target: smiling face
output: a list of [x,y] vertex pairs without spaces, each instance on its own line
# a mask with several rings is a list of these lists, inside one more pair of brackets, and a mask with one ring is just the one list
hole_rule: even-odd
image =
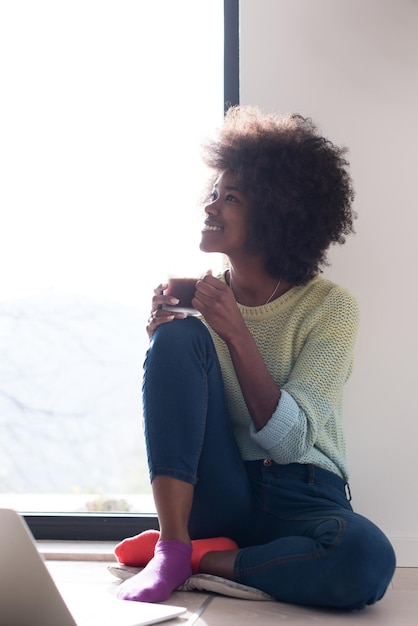
[[235,255],[245,253],[245,247],[248,239],[247,222],[250,206],[249,198],[241,191],[232,172],[226,170],[218,178],[214,186],[209,203],[205,208],[206,217],[202,231],[202,237],[200,245],[201,250],[207,252],[218,252],[226,254],[230,258]]

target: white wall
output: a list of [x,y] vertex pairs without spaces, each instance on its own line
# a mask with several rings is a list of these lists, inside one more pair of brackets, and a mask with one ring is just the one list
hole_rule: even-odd
[[417,192],[418,168],[418,0],[241,0],[241,103],[261,106],[265,111],[296,112],[312,117],[332,141],[349,146],[351,169],[357,192],[355,207],[359,217],[355,225],[357,233],[345,245],[331,250],[332,267],[326,270],[326,275],[349,288],[359,300],[362,314],[356,353],[355,372],[347,387],[345,418],[354,508],[374,520],[392,540],[401,566],[418,566],[418,428],[417,251],[418,211]]

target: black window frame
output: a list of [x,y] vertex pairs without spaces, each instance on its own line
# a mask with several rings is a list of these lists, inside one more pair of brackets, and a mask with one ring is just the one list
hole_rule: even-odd
[[[158,521],[155,514],[90,513],[24,513],[24,517],[36,540],[105,541],[119,541],[125,537],[134,535],[148,529],[158,529]],[[224,0],[224,110],[239,104],[239,0]]]

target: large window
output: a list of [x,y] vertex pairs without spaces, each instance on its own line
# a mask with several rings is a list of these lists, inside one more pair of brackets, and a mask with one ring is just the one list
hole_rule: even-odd
[[[226,101],[236,100],[237,65],[231,70],[231,54],[237,59],[237,2],[233,0],[127,0],[17,1],[0,4],[0,147],[2,228],[0,234],[0,503],[48,520],[48,514],[59,514],[61,527],[70,514],[93,518],[153,514],[141,420],[141,375],[147,340],[145,329],[153,288],[170,273],[197,275],[210,267],[218,271],[222,259],[200,253],[198,247],[202,211],[198,200],[206,175],[200,161],[200,145],[208,133],[221,123]],[[224,59],[228,68],[224,92]]]

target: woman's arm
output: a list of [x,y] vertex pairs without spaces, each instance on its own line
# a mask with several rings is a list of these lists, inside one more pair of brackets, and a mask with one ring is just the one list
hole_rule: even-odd
[[212,276],[207,275],[204,280],[198,281],[196,296],[192,303],[202,314],[209,325],[225,342],[229,350],[231,358],[244,399],[256,430],[262,429],[267,423],[276,409],[280,398],[281,392],[271,376],[237,306],[232,290],[226,284]]
[[244,324],[244,328],[232,338],[226,342],[240,387],[255,428],[258,432],[266,425],[277,408],[281,395],[281,391],[271,376],[262,358],[258,348],[250,332]]
[[313,447],[318,447],[329,457],[331,452],[325,447],[343,445],[342,440],[341,417],[344,386],[351,372],[359,314],[358,305],[355,299],[344,289],[336,286],[315,306],[304,320],[304,332],[303,343],[294,363],[281,387],[282,394],[280,404],[262,431],[252,431],[252,437],[256,443],[267,451],[272,458],[281,463],[294,462],[308,454]]
[[[349,293],[340,288],[332,289],[321,305],[315,306],[305,327],[307,335],[302,348],[287,378],[279,388],[269,371],[255,342],[242,317],[230,288],[221,281],[207,277],[196,293],[201,302],[194,304],[202,313],[208,323],[226,344],[254,427],[253,436],[258,444],[284,463],[303,457],[322,435],[329,419],[341,402],[342,390],[351,370],[354,344],[358,325],[358,305]],[[211,293],[210,286],[215,290]]]

